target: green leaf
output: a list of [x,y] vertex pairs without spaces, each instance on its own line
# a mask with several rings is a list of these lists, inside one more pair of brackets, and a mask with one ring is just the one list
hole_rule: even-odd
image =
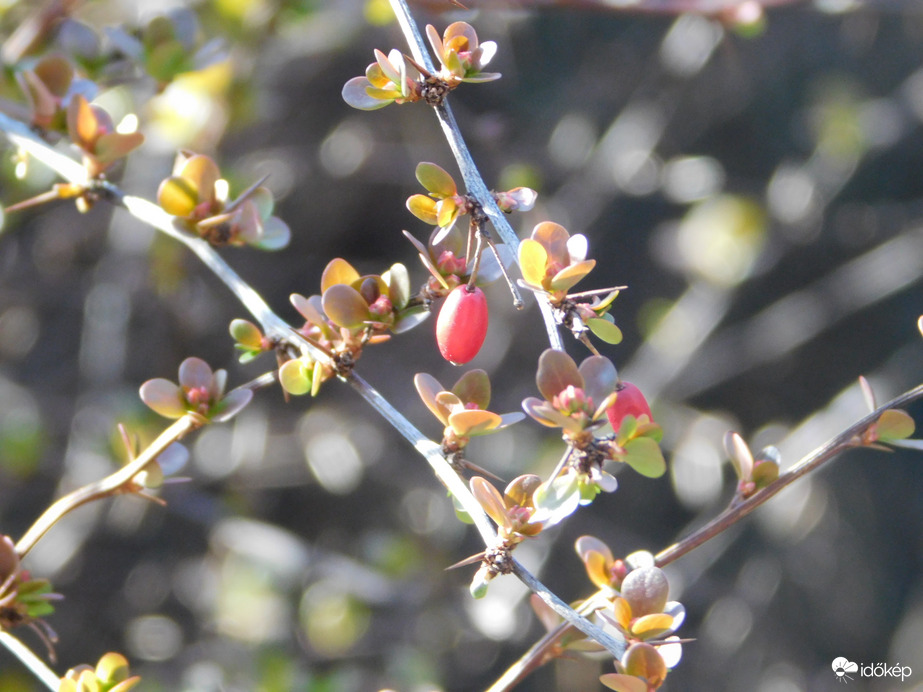
[[533,501],[535,508],[531,521],[535,523],[543,523],[546,527],[553,526],[572,514],[580,504],[581,494],[577,476],[573,473],[568,473],[548,482],[542,483],[533,493]]
[[614,324],[615,323],[604,317],[590,319],[586,322],[587,326],[594,335],[606,343],[615,345],[621,343],[623,335],[619,327]]
[[464,404],[474,403],[480,409],[486,410],[489,406],[491,395],[491,388],[488,374],[483,369],[473,369],[462,375],[452,388],[452,392],[456,394]]
[[457,187],[455,181],[449,173],[436,164],[428,162],[421,162],[416,168],[415,174],[417,179],[425,189],[434,195],[440,198],[451,197],[457,193]]
[[638,437],[626,443],[624,447],[627,453],[625,460],[635,471],[649,478],[658,478],[666,472],[666,463],[659,445],[650,437]]
[[286,362],[281,367],[279,371],[279,380],[283,389],[290,394],[298,396],[308,393],[312,387],[312,370],[313,364],[310,364],[301,359],[295,359]]
[[876,429],[879,440],[885,442],[892,440],[900,440],[905,439],[912,435],[915,429],[915,424],[913,418],[903,410],[895,409],[890,409],[883,412],[876,423]]
[[551,279],[550,288],[556,291],[567,291],[586,276],[595,266],[595,260],[585,260],[565,267],[561,270]]

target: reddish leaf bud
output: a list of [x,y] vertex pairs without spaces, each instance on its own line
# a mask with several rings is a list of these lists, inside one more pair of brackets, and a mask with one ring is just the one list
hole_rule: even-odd
[[486,298],[479,287],[469,291],[466,285],[460,285],[453,289],[448,295],[439,313],[436,326],[437,343],[444,358],[456,365],[466,363],[476,356],[485,338],[488,325],[488,312]]

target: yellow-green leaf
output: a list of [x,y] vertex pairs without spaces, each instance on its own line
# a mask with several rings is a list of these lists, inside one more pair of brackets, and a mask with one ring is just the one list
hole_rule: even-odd
[[525,239],[521,241],[519,248],[519,258],[520,268],[524,279],[527,284],[540,288],[542,287],[545,276],[548,259],[548,254],[543,245],[536,241],[531,239]]

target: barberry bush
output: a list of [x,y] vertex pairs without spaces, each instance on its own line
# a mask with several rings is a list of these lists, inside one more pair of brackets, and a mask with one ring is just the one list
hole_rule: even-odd
[[218,1],[149,8],[101,0],[91,4],[10,2],[2,9],[0,324],[0,690],[575,690],[828,689],[838,681],[830,662],[839,657],[923,667],[916,636],[921,626],[918,450],[913,436],[923,373],[917,282],[923,268],[918,213],[923,54],[914,7],[860,10],[846,4],[640,2],[466,3]]

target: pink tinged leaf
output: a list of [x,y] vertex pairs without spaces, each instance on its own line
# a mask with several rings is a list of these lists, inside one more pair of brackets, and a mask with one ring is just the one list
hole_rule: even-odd
[[359,110],[370,111],[382,108],[390,104],[394,99],[379,99],[369,93],[371,86],[369,80],[365,77],[355,77],[346,82],[341,93],[343,100],[350,106]]
[[512,524],[507,514],[506,507],[502,497],[496,488],[483,478],[478,475],[470,479],[470,485],[472,493],[481,505],[484,510],[497,525],[508,530],[512,529]]
[[140,132],[136,132],[124,134],[116,132],[110,132],[99,137],[94,146],[94,154],[101,163],[110,163],[123,157],[143,143],[145,137]]
[[321,282],[321,292],[325,294],[328,289],[337,284],[352,285],[357,282],[361,277],[357,270],[347,261],[341,258],[333,258],[327,265],[322,273]]
[[639,437],[629,441],[624,445],[627,453],[625,460],[634,470],[644,476],[651,478],[658,478],[666,472],[666,463],[660,448],[656,441],[649,437]]
[[877,407],[876,398],[870,384],[866,378],[860,375],[858,379],[862,393],[869,411],[874,411]]
[[429,23],[426,27],[426,34],[434,53],[441,63],[443,59],[444,47],[442,40],[434,26]]
[[294,359],[286,362],[282,365],[279,371],[279,380],[283,389],[290,394],[297,396],[305,394],[311,389],[312,381],[312,373],[313,363],[304,361],[303,359]]
[[550,401],[570,385],[583,390],[584,381],[574,360],[564,352],[549,348],[542,353],[539,360],[536,378],[537,387],[546,400]]
[[505,193],[515,202],[517,211],[528,211],[533,208],[538,196],[536,191],[527,187],[517,187]]
[[606,343],[613,344],[620,344],[623,338],[623,335],[620,329],[607,314],[606,316],[587,320],[586,325],[594,335]]
[[739,480],[750,480],[752,476],[754,464],[754,460],[748,446],[741,436],[737,432],[729,431],[723,438],[724,447],[734,468]]
[[648,692],[649,689],[646,681],[634,676],[625,674],[609,673],[601,676],[600,681],[604,686],[617,692]]
[[474,28],[468,23],[462,21],[458,21],[449,25],[445,30],[443,34],[443,43],[472,51],[476,50],[479,44],[478,37]]
[[600,406],[615,389],[618,379],[618,374],[616,368],[609,359],[603,356],[590,356],[580,363],[578,371],[583,379],[585,394],[592,399],[594,406]]
[[542,287],[545,275],[549,257],[545,248],[540,242],[530,239],[525,239],[520,243],[519,250],[519,261],[523,278],[527,284],[537,287]]
[[551,428],[564,427],[568,424],[568,418],[559,412],[546,402],[535,397],[529,397],[522,402],[522,406],[524,410],[528,415],[541,424]]
[[595,266],[595,260],[586,260],[565,267],[555,274],[551,280],[549,285],[552,290],[557,291],[566,291],[583,279]]
[[204,360],[194,357],[189,357],[182,362],[179,368],[179,383],[182,388],[200,388],[211,391],[214,385],[214,374],[211,368]]
[[317,300],[312,300],[300,294],[293,294],[289,297],[291,303],[306,321],[319,325],[325,323],[325,317],[317,295],[311,297]]
[[566,229],[557,223],[546,221],[536,225],[532,231],[531,238],[540,243],[546,250],[552,260],[559,263],[563,266],[570,264],[570,255],[567,248],[567,243],[570,236]]
[[644,643],[636,643],[629,647],[622,659],[622,663],[627,673],[643,678],[655,689],[661,685],[667,675],[667,670],[662,658],[654,646]]
[[669,583],[663,570],[655,566],[647,566],[632,570],[623,581],[621,589],[622,597],[630,604],[632,616],[637,617],[655,613],[662,613],[667,604],[669,589]]
[[491,387],[488,374],[483,369],[473,369],[463,374],[450,390],[465,404],[474,404],[480,409],[486,410],[489,406],[491,394]]
[[348,285],[340,283],[332,285],[323,293],[322,299],[323,309],[326,315],[337,325],[349,329],[357,329],[370,319],[368,305],[357,290]]
[[229,331],[234,340],[242,345],[252,349],[261,349],[263,336],[259,328],[249,321],[242,319],[234,319],[230,324]]
[[441,384],[432,376],[426,373],[417,373],[414,377],[414,384],[421,399],[430,411],[435,416],[441,421],[443,425],[448,425],[449,409],[437,401],[437,397],[438,393],[444,390]]
[[181,389],[174,383],[162,378],[146,381],[140,388],[140,397],[144,403],[158,414],[171,419],[181,418],[187,412]]
[[253,397],[253,390],[248,388],[236,388],[230,392],[217,403],[212,409],[214,412],[210,418],[215,422],[226,422],[235,416],[249,404]]

